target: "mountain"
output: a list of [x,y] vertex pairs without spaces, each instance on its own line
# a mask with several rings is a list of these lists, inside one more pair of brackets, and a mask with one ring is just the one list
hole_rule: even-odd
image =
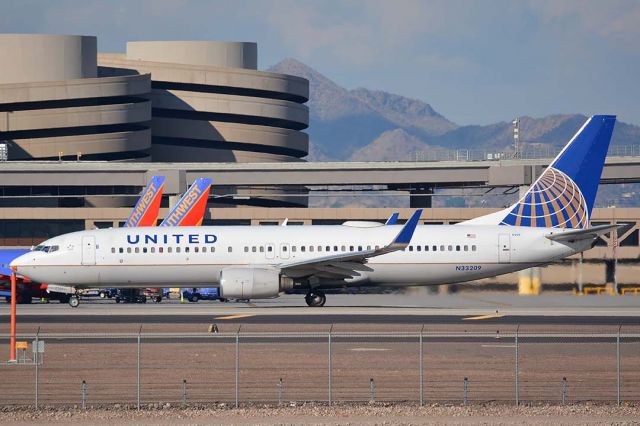
[[[271,67],[268,71],[300,76],[309,80],[310,84],[310,125],[308,130],[311,148],[307,161],[380,161],[411,160],[416,158],[416,151],[435,153],[456,149],[483,150],[509,150],[513,144],[513,127],[510,121],[486,125],[459,125],[450,121],[425,102],[382,91],[359,88],[351,90],[342,87],[312,68],[294,59],[286,59]],[[522,145],[550,145],[556,149],[562,147],[584,123],[586,116],[578,114],[557,114],[540,118],[520,117],[520,132]],[[612,139],[612,145],[632,145],[640,142],[640,126],[617,122]]]

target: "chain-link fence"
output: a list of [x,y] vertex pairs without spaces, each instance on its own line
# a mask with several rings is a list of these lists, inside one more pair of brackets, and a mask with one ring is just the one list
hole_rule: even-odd
[[[285,404],[310,401],[330,403],[341,402],[396,401],[469,403],[486,401],[571,403],[581,401],[604,401],[617,403],[640,400],[640,333],[620,329],[616,332],[592,333],[525,332],[515,329],[507,332],[411,332],[353,333],[337,332],[315,333],[187,333],[93,334],[46,334],[17,336],[19,340],[29,342],[29,353],[21,354],[19,363],[0,365],[0,389],[4,405],[28,405],[32,406],[73,405],[86,408],[114,404],[138,407],[155,404],[188,405],[217,404],[238,405],[252,403]],[[31,352],[37,341],[44,353]],[[0,340],[5,344],[9,336],[1,335]]]
[[[415,151],[413,160],[418,162],[421,161],[490,161],[512,159],[516,158],[521,159],[533,160],[538,159],[551,159],[556,157],[562,147],[557,148],[546,144],[527,146],[521,148],[517,154],[512,150],[467,149],[448,150],[446,149],[435,149],[420,151]],[[633,157],[640,156],[640,145],[610,145],[607,155],[609,157]]]

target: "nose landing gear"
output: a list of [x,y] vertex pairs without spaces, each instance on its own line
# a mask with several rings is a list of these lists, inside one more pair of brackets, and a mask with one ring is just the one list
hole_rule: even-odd
[[317,290],[313,290],[308,293],[305,297],[305,301],[309,307],[321,307],[325,305],[326,301],[326,295],[321,291]]

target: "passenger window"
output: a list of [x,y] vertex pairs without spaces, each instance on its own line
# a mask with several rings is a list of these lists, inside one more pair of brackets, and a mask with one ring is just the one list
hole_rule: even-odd
[[476,245],[472,245],[472,251],[474,251],[475,253],[476,249]]
[[456,251],[458,251],[458,253],[461,249],[460,245],[456,245]]
[[317,246],[317,251],[320,252],[322,251],[322,246]]
[[182,252],[181,251],[181,248],[180,247],[176,247],[176,248],[175,252],[178,253]]
[[255,253],[257,252],[257,248],[256,246],[252,246],[252,252]]
[[201,251],[203,252],[201,253],[206,253],[207,251],[207,247],[205,246],[203,246]]
[[232,252],[232,248],[230,245],[228,248],[228,252],[231,253]]
[[417,251],[421,251],[422,249],[422,247],[418,245],[419,246],[416,246]]
[[310,246],[309,249],[310,252],[314,252],[314,246]]
[[371,250],[371,246],[369,244],[367,247],[367,250]]
[[410,245],[409,247],[409,251],[412,252],[413,250],[413,246]]
[[465,252],[468,251],[468,245],[464,245],[463,249],[464,249]]
[[437,251],[437,246],[435,245],[432,246],[432,251]]
[[259,249],[259,250],[262,254],[264,251],[264,246],[260,246]]
[[249,249],[246,245],[244,248],[244,252],[246,253],[249,252]]
[[158,253],[162,253],[164,252],[164,248],[163,247],[159,247],[158,249]]
[[119,247],[119,253],[123,253],[124,251],[125,250],[121,247],[120,249]]
[[135,247],[135,253],[139,253],[140,252],[139,247]]
[[380,248],[377,244],[375,247],[375,250],[378,250]]
[[445,246],[443,245],[440,246],[440,251],[445,251]]
[[148,252],[148,248],[146,247],[144,247],[142,251],[143,253],[147,253]]
[[111,253],[115,253],[116,251],[114,247],[111,248]]
[[194,248],[194,252],[197,253],[199,252],[199,247],[197,246],[195,247]]
[[211,253],[214,253],[215,251],[215,247],[211,247],[210,250]]
[[338,250],[338,246],[334,246],[334,249],[333,249],[336,253]]
[[267,249],[268,252],[272,252],[273,251],[273,247],[272,246],[268,246]]
[[287,250],[287,246],[285,245],[282,246],[282,251],[285,252],[289,251]]
[[326,246],[325,249],[326,252],[330,252],[331,250],[331,246]]
[[292,246],[291,249],[292,252],[296,252],[297,250],[297,246]]
[[453,248],[450,244],[448,247],[448,251],[452,251],[453,249]]
[[172,247],[168,247],[167,250],[168,253],[172,253],[173,249]]
[[301,246],[301,252],[305,252],[306,250],[306,246]]
[[190,248],[189,247],[185,247],[185,248],[184,252],[187,253],[191,252],[190,251]]
[[358,251],[362,251],[362,246],[358,246]]
[[354,246],[350,246],[350,251],[353,252],[354,250]]

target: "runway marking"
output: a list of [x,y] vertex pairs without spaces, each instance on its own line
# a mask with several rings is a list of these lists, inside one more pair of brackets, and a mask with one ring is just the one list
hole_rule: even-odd
[[244,318],[257,316],[254,314],[237,314],[235,315],[230,315],[226,316],[216,317],[213,319],[220,320],[226,320]]
[[385,348],[352,348],[351,351],[362,352],[385,351],[389,351],[391,349]]
[[489,344],[484,344],[480,346],[484,348],[514,348],[517,346],[513,345],[501,345],[493,344],[495,345]]
[[484,315],[461,318],[464,320],[481,320],[495,318],[499,318],[504,316],[504,314],[497,313],[493,313],[493,314]]

